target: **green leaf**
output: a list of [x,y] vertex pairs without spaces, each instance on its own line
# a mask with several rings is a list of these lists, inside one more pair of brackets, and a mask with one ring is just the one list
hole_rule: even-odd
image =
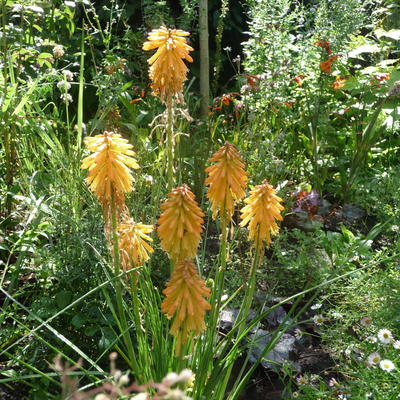
[[374,32],[377,37],[379,38],[383,37],[392,39],[397,41],[400,40],[400,29],[392,29],[388,31],[386,31],[382,29],[376,29]]
[[69,304],[71,303],[73,295],[72,296],[72,292],[63,290],[65,291],[60,291],[56,296],[56,303],[59,309],[63,309],[64,308]]
[[82,327],[86,322],[86,315],[82,313],[78,313],[73,317],[71,322],[74,327],[78,329]]
[[376,44],[366,44],[361,46],[360,46],[353,50],[348,53],[350,54],[348,54],[350,58],[359,58],[360,55],[366,53],[373,53],[380,52],[381,50],[380,46]]

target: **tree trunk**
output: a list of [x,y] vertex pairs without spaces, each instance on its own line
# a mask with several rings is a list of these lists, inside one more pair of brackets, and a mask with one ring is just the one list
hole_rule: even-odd
[[209,45],[208,41],[209,37],[208,26],[208,0],[199,0],[199,30],[200,52],[200,92],[201,96],[200,113],[201,117],[208,117],[208,109],[210,93],[209,70]]

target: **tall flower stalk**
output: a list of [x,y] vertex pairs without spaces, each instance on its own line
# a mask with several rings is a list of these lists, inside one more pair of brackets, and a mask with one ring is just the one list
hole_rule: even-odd
[[[118,227],[123,214],[127,213],[125,202],[125,195],[132,191],[134,179],[129,168],[135,169],[139,168],[130,144],[117,133],[112,131],[105,131],[104,133],[93,137],[86,137],[84,141],[87,149],[93,153],[83,159],[81,168],[89,171],[86,181],[91,191],[95,194],[102,206],[105,222],[105,234],[111,245],[113,258],[115,276],[119,276],[121,271],[121,255],[119,246]],[[137,377],[141,376],[128,326],[123,304],[122,293],[123,289],[121,279],[116,279],[115,284],[116,300],[119,318],[119,323],[125,345],[127,349],[132,368]]]
[[204,215],[195,200],[195,196],[187,185],[183,185],[172,190],[168,195],[168,199],[163,202],[161,206],[163,212],[159,218],[157,231],[161,241],[161,247],[168,253],[173,265],[171,277],[164,292],[166,296],[162,304],[162,312],[166,314],[169,319],[174,318],[170,332],[176,339],[175,354],[182,359],[183,353],[183,346],[191,335],[195,336],[205,329],[204,317],[205,311],[212,308],[205,298],[210,296],[210,291],[201,279],[192,260],[196,254],[200,239]]
[[210,361],[208,358],[214,351],[213,347],[216,341],[216,336],[221,305],[221,298],[223,294],[224,282],[227,258],[227,226],[231,222],[235,209],[235,203],[245,197],[245,190],[248,177],[244,168],[244,164],[237,149],[231,144],[225,143],[208,161],[213,164],[205,169],[208,175],[205,182],[209,187],[207,196],[211,203],[212,215],[213,219],[219,218],[221,233],[219,257],[219,264],[215,274],[215,280],[211,300],[212,308],[207,329],[204,348],[200,351],[208,356],[200,357],[200,363],[198,368],[199,372],[197,379],[197,387],[202,389],[208,379],[207,372]]
[[150,65],[149,72],[149,76],[152,82],[151,85],[153,95],[159,96],[162,103],[166,104],[166,112],[167,174],[168,190],[171,190],[174,185],[174,170],[173,166],[174,154],[174,111],[176,103],[184,103],[183,94],[183,84],[187,79],[187,75],[188,69],[183,60],[191,62],[194,60],[188,53],[194,49],[187,44],[186,37],[190,35],[189,33],[178,29],[169,29],[163,26],[158,29],[152,30],[148,36],[148,40],[143,45],[143,50],[147,51],[157,49],[156,53],[147,61]]

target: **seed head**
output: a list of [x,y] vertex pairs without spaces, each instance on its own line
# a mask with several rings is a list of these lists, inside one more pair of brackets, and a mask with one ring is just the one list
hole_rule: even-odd
[[143,50],[150,50],[157,49],[156,53],[147,61],[150,65],[149,74],[152,84],[153,94],[160,97],[162,103],[168,98],[175,97],[178,102],[183,102],[183,83],[187,78],[188,69],[183,60],[184,59],[192,63],[193,59],[188,53],[194,49],[188,45],[185,37],[190,35],[189,33],[178,29],[169,29],[163,26],[158,29],[152,30],[148,36],[148,40],[143,45]]
[[231,220],[234,210],[234,202],[240,200],[245,197],[245,190],[247,179],[247,174],[244,169],[244,165],[239,153],[232,144],[226,143],[208,160],[215,163],[204,170],[209,174],[204,184],[209,185],[207,196],[211,201],[214,220],[219,212],[220,218],[226,218],[227,222]]
[[204,215],[194,198],[195,197],[187,185],[183,185],[172,190],[168,195],[168,199],[163,202],[161,206],[163,212],[158,220],[158,225],[157,233],[161,240],[161,246],[168,254],[170,258],[176,262],[185,258],[191,258],[195,256],[198,246],[202,230],[203,218]]
[[257,185],[254,189],[250,191],[250,196],[245,200],[246,206],[241,209],[241,217],[242,221],[240,225],[243,227],[249,224],[249,240],[253,242],[255,247],[260,255],[263,251],[264,247],[264,243],[266,241],[268,248],[271,242],[271,234],[276,235],[279,230],[276,220],[282,221],[282,217],[280,213],[284,208],[280,203],[282,199],[276,195],[275,191],[271,185],[270,186],[266,180],[264,180],[261,185]]
[[177,339],[177,344],[176,353],[180,354],[181,345],[186,343],[188,337],[192,332],[195,336],[205,329],[204,317],[205,311],[211,308],[210,304],[204,298],[210,296],[210,290],[205,286],[205,282],[199,276],[194,264],[191,260],[185,259],[176,264],[171,279],[167,284],[167,288],[163,292],[166,296],[161,306],[162,312],[166,314],[168,318],[173,318],[173,322],[170,331]]

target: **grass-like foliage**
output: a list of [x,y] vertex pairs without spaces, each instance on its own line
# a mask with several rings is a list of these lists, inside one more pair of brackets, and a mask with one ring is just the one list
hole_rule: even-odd
[[[215,400],[264,399],[279,392],[280,399],[360,399],[396,400],[400,391],[400,322],[399,318],[400,248],[399,164],[400,154],[399,98],[400,92],[398,5],[390,0],[369,1],[351,0],[209,2],[210,55],[215,67],[208,117],[200,116],[199,76],[208,75],[199,70],[198,37],[196,0],[124,2],[3,0],[0,6],[0,398],[23,399]],[[296,347],[284,356],[288,340]],[[240,33],[242,43],[234,43]]]

